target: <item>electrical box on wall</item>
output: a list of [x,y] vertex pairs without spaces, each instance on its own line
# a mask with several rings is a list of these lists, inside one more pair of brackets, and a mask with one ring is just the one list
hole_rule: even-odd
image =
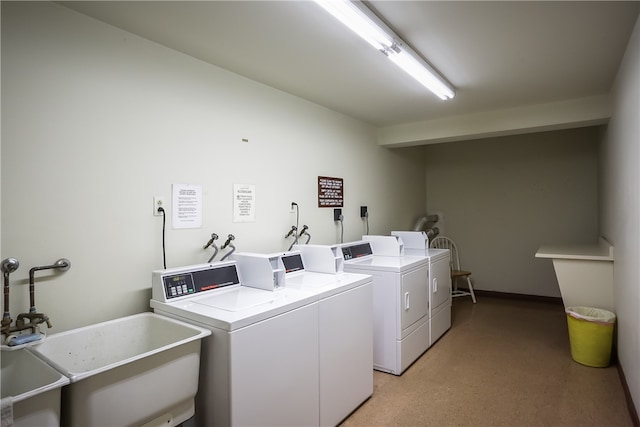
[[335,208],[334,211],[334,221],[339,221],[342,219],[340,218],[342,215],[342,210],[339,208]]
[[363,218],[367,217],[368,215],[367,206],[360,206],[360,217]]
[[161,208],[166,211],[168,208],[167,203],[166,205],[165,197],[161,196],[154,196],[153,199],[153,205],[154,203],[153,210],[154,208],[153,213],[155,216],[161,216],[163,211],[159,208]]

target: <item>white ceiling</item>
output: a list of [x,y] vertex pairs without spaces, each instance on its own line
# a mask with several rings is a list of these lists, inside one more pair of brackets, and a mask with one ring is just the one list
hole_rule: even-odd
[[60,3],[72,9],[220,67],[381,127],[488,111],[555,102],[606,94],[610,89],[638,15],[640,2],[592,1],[498,1],[372,1],[367,3],[390,27],[448,79],[458,92],[453,100],[441,101],[311,1],[73,1]]

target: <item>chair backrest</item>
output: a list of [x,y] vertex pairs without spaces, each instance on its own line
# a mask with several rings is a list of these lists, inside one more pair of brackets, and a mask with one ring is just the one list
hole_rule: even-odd
[[450,252],[450,262],[451,270],[460,270],[460,262],[457,247],[453,240],[445,236],[438,236],[430,241],[430,248],[439,249],[448,249]]

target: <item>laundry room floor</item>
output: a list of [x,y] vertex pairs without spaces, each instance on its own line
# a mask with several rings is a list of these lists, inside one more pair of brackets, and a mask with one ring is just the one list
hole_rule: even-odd
[[452,328],[399,377],[374,371],[374,394],[342,423],[343,427],[370,426],[550,426],[634,426],[626,405],[623,388],[615,365],[605,368],[590,368],[574,362],[571,357],[566,319],[563,305],[549,302],[479,296],[475,306],[468,297],[453,299]]

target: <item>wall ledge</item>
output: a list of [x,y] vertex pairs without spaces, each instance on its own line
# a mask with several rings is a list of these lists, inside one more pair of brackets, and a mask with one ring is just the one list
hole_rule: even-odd
[[378,129],[378,144],[390,148],[413,146],[521,134],[568,129],[606,124],[611,116],[611,103],[609,94],[597,96],[540,104],[461,115],[385,127]]

